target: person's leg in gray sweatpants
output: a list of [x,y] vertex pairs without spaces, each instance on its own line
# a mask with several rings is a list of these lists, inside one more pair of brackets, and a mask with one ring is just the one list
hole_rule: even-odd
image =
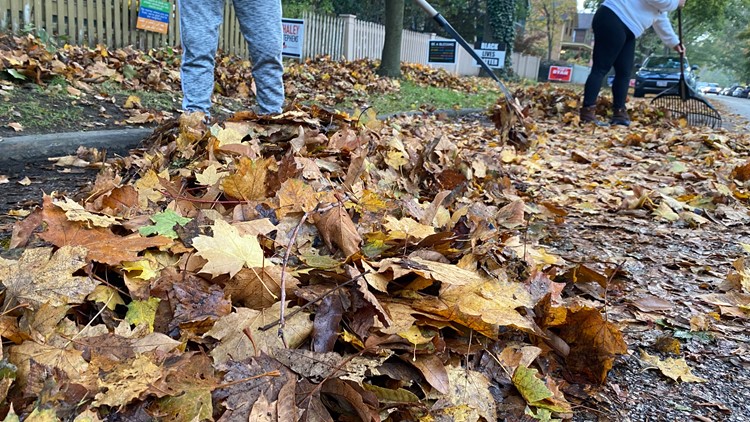
[[[181,72],[183,96],[183,109],[188,112],[199,111],[209,114],[214,83],[215,56],[219,38],[218,29],[223,20],[224,0],[179,0],[181,38],[183,49]],[[283,76],[283,66],[281,61],[282,37],[280,0],[234,0],[234,6],[243,34],[248,42],[256,86],[259,111],[265,114],[277,113],[281,111],[284,99]]]
[[218,27],[222,24],[224,0],[178,0],[181,40],[183,51],[181,67],[181,82],[183,94],[183,110],[187,112],[199,111],[209,114],[214,84],[214,76],[215,58],[219,37]]
[[284,100],[283,70],[282,57],[283,40],[282,23],[282,9],[280,0],[234,0],[235,11],[243,34],[248,43],[250,58],[253,64],[253,77],[256,84],[257,100],[261,114],[269,114],[281,112]]

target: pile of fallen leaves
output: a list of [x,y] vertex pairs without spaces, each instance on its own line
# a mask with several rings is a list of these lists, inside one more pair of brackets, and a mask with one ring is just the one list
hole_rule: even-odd
[[[524,107],[524,115],[535,121],[552,119],[565,124],[579,124],[579,111],[581,107],[581,92],[564,86],[546,83],[518,89],[514,94]],[[637,121],[644,125],[650,125],[664,120],[665,112],[644,101],[636,101],[628,103],[629,113],[633,121]],[[611,97],[605,96],[599,96],[597,103],[597,114],[601,116],[606,120],[611,115],[612,103]]]
[[404,63],[401,67],[403,78],[422,86],[446,88],[468,92],[476,92],[479,88],[477,84],[467,78],[462,78],[441,68],[436,68],[422,64]]
[[371,94],[381,94],[398,91],[400,87],[398,81],[392,79],[380,77],[376,72],[377,66],[372,60],[339,61],[326,56],[319,56],[300,63],[294,62],[287,64],[285,68],[285,86],[288,97],[301,101],[313,101],[319,104],[333,105],[366,97]]
[[[57,48],[46,44],[32,35],[20,36],[0,34],[0,71],[5,71],[15,79],[29,81],[42,85],[57,77],[65,78],[71,85],[70,90],[97,93],[94,85],[109,81],[121,84],[123,88],[131,90],[149,90],[163,92],[180,92],[180,51],[170,48],[152,49],[145,52],[131,47],[112,49],[99,45],[94,48],[67,45]],[[400,87],[398,81],[376,75],[378,62],[367,59],[352,61],[337,61],[325,55],[302,62],[288,62],[284,76],[287,96],[291,101],[308,102],[330,105],[353,102],[373,94],[381,94],[398,91]],[[237,56],[220,53],[216,57],[215,88],[217,93],[230,98],[247,99],[255,95],[250,61]],[[423,86],[434,86],[472,92],[477,90],[476,84],[443,70],[416,64],[403,64],[403,72],[406,79]]]
[[[110,163],[79,200],[53,195],[15,227],[10,246],[24,252],[16,259],[0,259],[0,281],[5,286],[0,335],[12,343],[5,350],[0,392],[16,414],[66,418],[79,414],[95,418],[116,412],[126,418],[156,417],[172,420],[367,420],[496,420],[499,416],[570,417],[573,409],[565,394],[578,382],[603,383],[616,356],[627,351],[619,329],[600,312],[600,303],[576,297],[568,286],[585,276],[566,273],[563,261],[526,239],[527,211],[553,222],[564,214],[555,206],[530,204],[525,187],[512,181],[503,169],[507,160],[488,161],[479,151],[497,148],[498,130],[484,124],[442,121],[432,117],[402,118],[380,123],[370,112],[355,121],[346,116],[316,109],[294,111],[264,119],[246,111],[208,129],[197,119],[186,118],[157,130],[144,148]],[[585,268],[585,275],[605,284],[613,277]]]

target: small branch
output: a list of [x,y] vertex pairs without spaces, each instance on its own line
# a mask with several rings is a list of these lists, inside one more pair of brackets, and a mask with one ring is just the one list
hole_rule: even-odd
[[[286,271],[292,248],[296,241],[300,228],[309,217],[311,215],[316,212],[325,212],[339,205],[338,203],[330,204],[325,207],[320,207],[320,202],[313,210],[305,212],[293,231],[286,249],[282,262],[282,266],[280,280],[281,297],[280,298],[281,304],[279,320],[276,322],[279,323],[278,335],[281,339],[284,347],[288,347],[283,334],[283,330],[285,326],[285,313],[286,291]],[[346,199],[346,195],[344,198],[340,198],[342,202]]]
[[610,275],[607,279],[605,287],[604,298],[605,323],[608,320],[608,292],[610,284],[617,273],[624,265],[627,262],[624,260],[618,264]]
[[[296,309],[286,317],[290,318],[303,311],[312,305],[318,302],[339,289],[348,285],[371,272],[366,271],[365,272],[341,284],[340,284],[315,298],[315,299]],[[276,325],[281,321],[277,320],[259,328],[260,331],[266,331]]]
[[286,271],[292,248],[296,241],[300,229],[302,225],[312,213],[318,209],[317,205],[314,210],[306,212],[304,214],[296,226],[293,231],[283,258],[280,280],[280,290],[281,300],[279,323],[278,336],[280,337],[285,348],[288,347],[283,334],[283,330],[285,325],[286,291]]
[[258,347],[257,347],[251,332],[250,331],[249,327],[243,328],[243,332],[250,341],[255,351],[255,357],[259,357],[259,353]]

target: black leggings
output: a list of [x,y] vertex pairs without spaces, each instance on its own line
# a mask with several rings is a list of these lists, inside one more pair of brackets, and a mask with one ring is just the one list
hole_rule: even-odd
[[586,107],[595,105],[604,78],[612,67],[614,67],[615,75],[612,87],[613,97],[613,107],[618,108],[624,108],[629,86],[630,78],[634,63],[635,47],[635,36],[612,10],[606,7],[600,7],[595,14],[592,24],[595,40],[593,52],[593,66],[585,84],[583,106]]

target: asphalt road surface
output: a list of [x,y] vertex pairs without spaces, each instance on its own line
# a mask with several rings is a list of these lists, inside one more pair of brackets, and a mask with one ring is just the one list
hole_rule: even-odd
[[706,100],[715,105],[718,105],[724,122],[724,127],[731,130],[746,132],[750,132],[750,99],[716,95],[706,95]]

